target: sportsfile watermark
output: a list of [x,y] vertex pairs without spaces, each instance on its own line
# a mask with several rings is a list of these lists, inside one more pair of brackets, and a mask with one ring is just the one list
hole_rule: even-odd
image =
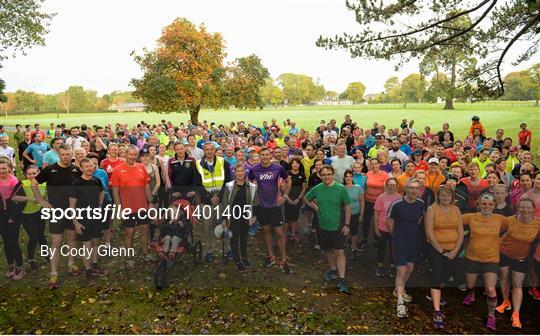
[[[171,220],[184,218],[200,220],[204,219],[207,220],[212,218],[229,219],[243,219],[247,220],[253,217],[253,211],[251,205],[246,205],[242,206],[238,205],[231,206],[209,205],[186,205],[182,206],[175,206],[164,208],[141,208],[135,212],[137,218],[152,220]],[[134,216],[134,212],[129,208],[125,208],[120,205],[112,204],[108,204],[102,207],[70,208],[63,209],[61,208],[41,208],[41,219],[50,221],[52,224],[62,220],[94,220],[104,222],[111,220],[128,220]]]

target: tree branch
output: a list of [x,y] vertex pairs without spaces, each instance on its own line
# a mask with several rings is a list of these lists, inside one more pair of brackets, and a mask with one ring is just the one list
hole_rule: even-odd
[[440,40],[437,40],[427,45],[417,48],[408,50],[400,51],[403,52],[422,51],[430,48],[435,46],[457,38],[461,36],[474,29],[477,25],[481,23],[497,3],[497,0],[493,0],[492,3],[484,13],[469,27],[455,34],[449,36]]
[[364,40],[356,41],[351,41],[347,44],[365,43],[377,41],[382,41],[387,39],[403,37],[416,34],[432,28],[434,28],[443,23],[451,21],[460,17],[476,11],[482,7],[487,3],[491,1],[495,2],[490,6],[491,9],[498,0],[484,0],[477,6],[468,10],[460,12],[441,20],[439,20],[431,24],[406,33],[390,35],[377,38],[373,38]]
[[533,26],[536,22],[540,21],[540,13],[539,13],[525,25],[509,42],[506,46],[499,58],[496,69],[497,71],[497,77],[501,89],[499,97],[504,94],[504,84],[503,82],[500,68],[502,64],[504,58],[511,47],[522,35],[526,33],[529,28]]

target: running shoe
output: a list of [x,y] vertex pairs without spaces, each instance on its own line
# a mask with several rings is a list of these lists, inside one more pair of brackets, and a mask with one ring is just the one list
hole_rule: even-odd
[[435,328],[440,329],[444,329],[444,319],[443,315],[440,311],[436,311],[433,315],[433,323]]
[[91,266],[92,275],[95,276],[107,276],[109,273],[110,272],[101,267],[96,264],[95,264]]
[[458,285],[457,289],[458,287],[458,291],[459,290],[463,292],[464,292],[468,289],[467,288],[465,283]]
[[[443,306],[447,304],[446,300],[442,297],[440,299],[440,305]],[[431,293],[428,292],[426,295],[426,299],[430,301],[432,301]]]
[[23,279],[26,273],[24,267],[16,267],[14,271],[14,273],[12,279],[15,280],[19,280]]
[[532,297],[535,300],[540,301],[540,289],[535,287],[533,288],[531,288],[528,292]]
[[340,279],[338,282],[338,288],[341,293],[348,293],[349,291],[348,285],[345,279]]
[[275,264],[276,263],[276,259],[275,256],[269,256],[267,257],[266,257],[263,263],[263,266],[267,268]]
[[475,298],[474,294],[470,293],[466,295],[463,301],[463,304],[466,306],[470,306],[474,303],[475,299]]
[[499,313],[502,314],[506,311],[508,311],[512,310],[512,306],[510,300],[503,300],[502,304],[498,306],[497,306],[495,310]]
[[93,286],[95,283],[94,279],[93,278],[93,273],[92,269],[87,269],[85,275],[86,285],[89,287]]
[[[407,303],[413,302],[412,301],[412,297],[404,291],[403,296],[403,301]],[[397,298],[398,297],[396,289],[394,289],[393,294],[393,296]]]
[[205,261],[208,263],[212,262],[214,258],[214,253],[206,253],[205,257]]
[[280,264],[280,267],[283,272],[283,273],[288,274],[290,274],[290,269],[288,263],[286,261],[282,261]]
[[317,242],[314,247],[315,250],[320,250],[321,248],[319,244]]
[[13,265],[9,265],[8,270],[5,274],[6,277],[11,278],[13,277],[15,271],[15,267]]
[[51,274],[50,276],[49,283],[49,288],[51,289],[55,289],[59,288],[58,277],[59,276],[55,274]]
[[82,274],[81,270],[78,268],[76,264],[71,264],[69,265],[68,266],[68,273],[74,276],[78,276]]
[[245,269],[249,269],[251,266],[251,265],[248,260],[247,258],[243,258],[242,261],[243,265],[247,268]]
[[513,328],[522,329],[522,325],[520,321],[519,313],[517,312],[513,312],[511,318],[512,326]]
[[386,270],[384,266],[382,265],[378,265],[376,269],[376,273],[377,277],[384,277],[386,274]]
[[247,269],[243,263],[241,262],[237,262],[235,265],[236,271],[240,272],[244,272],[248,270]]
[[34,271],[38,270],[39,268],[37,261],[32,259],[31,261],[30,259],[28,260],[27,261],[31,270]]
[[496,320],[495,316],[488,316],[487,319],[486,324],[486,328],[490,330],[495,331],[496,329]]
[[397,307],[397,317],[400,318],[404,318],[408,317],[407,309],[405,305],[403,304],[398,304]]
[[327,282],[329,282],[333,280],[338,278],[338,274],[336,270],[330,270],[326,272],[325,272],[323,276],[324,276],[324,280]]

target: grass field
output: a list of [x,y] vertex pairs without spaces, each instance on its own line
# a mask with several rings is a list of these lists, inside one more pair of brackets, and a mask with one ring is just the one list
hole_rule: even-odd
[[[406,108],[401,105],[366,105],[333,107],[329,106],[321,107],[317,106],[295,107],[275,109],[271,108],[253,111],[225,110],[216,111],[210,110],[202,110],[198,119],[221,123],[227,123],[240,120],[257,125],[261,125],[263,120],[269,121],[274,117],[280,122],[288,118],[297,122],[297,126],[312,131],[319,123],[321,119],[328,121],[333,118],[340,124],[345,114],[349,114],[362,127],[370,127],[374,121],[384,124],[388,127],[398,127],[403,118],[414,119],[416,128],[420,133],[426,125],[430,125],[434,133],[441,128],[442,123],[446,121],[450,123],[451,130],[460,138],[468,131],[471,115],[478,115],[486,128],[488,135],[494,135],[495,128],[504,128],[507,135],[516,138],[520,122],[527,122],[531,131],[540,130],[540,107],[534,107],[532,103],[528,104],[510,104],[503,102],[491,103],[456,104],[456,109],[449,111],[442,110],[442,105],[436,104],[408,104]],[[96,125],[113,124],[117,122],[133,125],[143,120],[148,123],[156,123],[162,119],[171,120],[175,125],[188,119],[188,114],[169,114],[125,112],[123,113],[91,113],[61,114],[59,119],[55,114],[42,114],[27,116],[20,116],[0,117],[0,123],[11,126],[18,124],[33,124],[39,121],[45,129],[50,122],[63,123],[69,126],[85,123],[89,126]],[[539,137],[533,137],[534,142],[538,145]]]
[[[231,262],[226,266],[220,260],[193,268],[187,258],[172,273],[171,287],[160,292],[153,288],[152,274],[155,264],[138,261],[135,270],[126,270],[124,258],[108,258],[101,260],[111,275],[98,280],[95,288],[85,288],[83,278],[66,275],[66,258],[61,259],[61,288],[55,291],[47,290],[48,266],[43,262],[39,271],[30,273],[23,281],[15,283],[2,276],[0,282],[0,333],[37,334],[56,334],[87,333],[91,334],[186,333],[206,334],[249,333],[300,334],[305,333],[328,334],[437,334],[431,323],[432,308],[423,288],[410,288],[415,302],[409,305],[410,319],[398,320],[395,316],[395,300],[392,295],[392,278],[381,280],[375,276],[375,256],[372,249],[358,260],[348,262],[348,277],[352,295],[339,295],[334,286],[323,284],[322,275],[327,268],[324,254],[313,249],[314,242],[304,238],[300,244],[288,243],[288,250],[293,274],[285,275],[277,268],[264,269],[260,266],[266,253],[260,231],[256,237],[250,239],[249,254],[253,266],[248,273],[236,275]],[[392,128],[399,126],[402,118],[414,119],[418,131],[428,124],[436,132],[444,121],[448,121],[454,134],[460,138],[467,132],[471,115],[479,115],[489,135],[493,135],[496,128],[504,128],[507,135],[516,138],[520,122],[527,122],[535,134],[533,147],[538,153],[540,108],[482,104],[458,104],[455,111],[443,111],[439,105],[410,105],[406,107],[386,105],[343,107],[303,107],[257,111],[202,111],[199,119],[222,123],[241,120],[256,124],[275,117],[279,121],[289,118],[296,121],[298,125],[312,131],[321,119],[342,121],[345,114],[349,114],[362,127],[370,127],[375,120]],[[0,118],[0,123],[6,125],[41,123],[45,127],[50,122],[78,125],[84,122],[88,125],[120,122],[134,124],[142,120],[152,123],[165,119],[178,123],[187,120],[188,115],[132,113],[64,114],[59,120],[53,114]],[[462,293],[455,288],[448,288],[444,293],[448,305],[444,307],[448,334],[484,334],[483,321],[486,309],[479,289],[479,302],[466,310],[467,318],[463,318]],[[538,334],[540,330],[539,305],[526,296],[521,315],[525,334]],[[498,316],[498,333],[511,334],[509,314]],[[122,246],[122,235],[116,222],[113,246]],[[411,281],[418,283],[427,280],[427,275],[414,272]],[[26,257],[26,234],[21,232],[21,247]],[[7,268],[3,255],[0,259],[0,272]],[[301,216],[302,227],[307,221]]]

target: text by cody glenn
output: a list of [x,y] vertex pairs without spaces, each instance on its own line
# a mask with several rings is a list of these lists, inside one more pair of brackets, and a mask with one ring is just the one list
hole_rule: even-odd
[[63,245],[58,248],[50,247],[46,245],[40,245],[40,253],[41,257],[46,257],[51,259],[57,254],[63,257],[71,256],[76,257],[89,259],[94,252],[95,251],[99,257],[133,257],[135,254],[135,248],[117,247],[113,247],[109,245],[101,245],[90,247],[71,247],[67,245]]

